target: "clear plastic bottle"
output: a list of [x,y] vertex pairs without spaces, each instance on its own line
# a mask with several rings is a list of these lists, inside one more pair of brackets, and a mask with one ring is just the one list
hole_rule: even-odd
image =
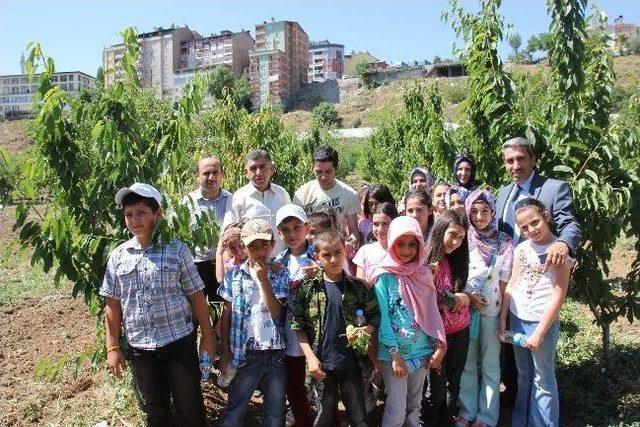
[[367,323],[367,319],[362,309],[358,309],[355,311],[356,317],[355,321],[356,323],[355,327],[361,327],[366,325]]
[[510,343],[523,347],[527,344],[526,343],[528,337],[524,334],[508,330],[506,331],[500,336],[500,340],[506,343]]
[[212,360],[210,354],[206,351],[201,354],[199,361],[199,365],[201,374],[201,381],[205,381],[209,379],[210,373],[212,366]]

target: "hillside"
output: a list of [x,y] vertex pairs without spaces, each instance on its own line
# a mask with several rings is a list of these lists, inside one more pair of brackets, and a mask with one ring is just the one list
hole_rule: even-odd
[[366,61],[367,63],[372,62],[378,61],[378,59],[372,55],[367,52],[350,53],[349,57],[345,56],[344,61],[344,74],[351,76],[356,76],[356,71],[355,69],[357,64],[362,61]]

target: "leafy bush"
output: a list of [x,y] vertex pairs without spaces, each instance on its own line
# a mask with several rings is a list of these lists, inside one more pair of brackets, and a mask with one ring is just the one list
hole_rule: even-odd
[[463,84],[458,84],[453,83],[449,84],[442,85],[442,95],[444,100],[452,104],[458,104],[462,102],[467,96],[467,90]]
[[342,119],[341,118],[336,110],[334,105],[328,102],[322,102],[314,108],[313,108],[311,116],[311,122],[313,127],[340,127],[342,123]]
[[205,77],[207,93],[215,100],[219,101],[225,97],[227,93],[233,94],[235,104],[239,107],[243,107],[249,111],[251,110],[251,86],[247,79],[243,77],[237,77],[233,71],[228,67],[224,65],[219,65],[212,69]]

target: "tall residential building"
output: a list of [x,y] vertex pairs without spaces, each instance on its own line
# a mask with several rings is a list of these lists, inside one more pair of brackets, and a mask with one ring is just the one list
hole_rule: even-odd
[[[140,54],[137,65],[140,80],[143,86],[152,87],[158,97],[164,99],[173,99],[174,70],[179,69],[181,64],[181,49],[182,43],[188,40],[201,38],[200,34],[186,27],[158,28],[151,32],[139,34],[138,39],[140,46]],[[103,55],[103,66],[104,70],[114,69],[114,73],[105,75],[105,87],[111,86],[114,82],[123,78],[122,58],[125,51],[124,43],[104,48]]]
[[[30,115],[33,101],[33,97],[37,90],[40,83],[38,74],[33,79],[30,83],[26,74],[20,75],[8,75],[0,76],[0,116],[4,117],[11,116],[20,117]],[[91,89],[95,87],[95,78],[84,73],[76,71],[74,72],[57,72],[52,75],[52,85],[59,87],[63,90],[68,91],[73,98],[77,97],[82,89]]]
[[309,46],[309,59],[308,82],[322,82],[326,80],[337,80],[343,78],[344,68],[344,45],[331,43],[326,40],[318,42],[311,42]]
[[255,28],[256,32],[255,51],[250,54],[250,73],[252,88],[252,101],[254,108],[260,108],[268,102],[275,106],[279,106],[286,109],[293,99],[301,84],[307,82],[309,61],[308,36],[297,22],[286,21],[258,24]]

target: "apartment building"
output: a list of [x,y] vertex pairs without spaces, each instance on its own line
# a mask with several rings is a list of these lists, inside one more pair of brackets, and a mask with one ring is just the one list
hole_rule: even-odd
[[[152,88],[160,99],[173,99],[174,70],[181,69],[181,50],[183,42],[194,39],[201,39],[200,34],[192,30],[188,26],[180,27],[173,26],[167,29],[157,28],[151,32],[143,33],[138,35],[138,41],[140,45],[140,54],[137,65],[140,81],[143,86]],[[125,52],[124,43],[104,48],[103,54],[103,66],[104,70],[113,69],[114,73],[105,75],[105,88],[124,77],[124,72],[122,66],[122,59]]]
[[268,102],[275,106],[279,106],[286,109],[303,83],[307,82],[309,62],[309,44],[308,35],[297,22],[287,21],[272,22],[256,25],[255,51],[250,54],[250,78],[252,86],[252,101],[254,108],[260,108]]
[[[30,115],[32,108],[33,98],[40,84],[40,78],[37,74],[30,83],[26,74],[8,75],[0,76],[0,117],[25,117]],[[72,97],[76,98],[83,89],[91,89],[95,87],[95,78],[79,71],[63,72],[54,73],[52,77],[52,85],[68,92]]]
[[254,48],[254,40],[248,31],[235,32],[225,30],[218,34],[198,39],[185,40],[181,43],[180,54],[180,66],[179,72],[185,73],[200,69],[212,68],[219,65],[227,65],[238,76],[242,76],[249,67],[249,54]]
[[332,43],[326,40],[322,41],[309,43],[309,57],[308,82],[322,82],[326,80],[335,80],[342,79],[344,72],[344,45]]

